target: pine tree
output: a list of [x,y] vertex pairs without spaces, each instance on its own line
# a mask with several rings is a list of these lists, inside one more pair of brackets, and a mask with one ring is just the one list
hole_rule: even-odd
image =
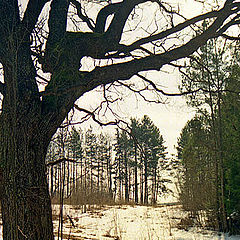
[[[140,141],[142,152],[142,156],[143,158],[142,163],[144,171],[144,198],[143,200],[145,204],[148,204],[149,195],[148,184],[148,180],[149,176],[153,176],[153,188],[157,187],[156,186],[157,176],[157,172],[159,161],[161,158],[165,158],[166,152],[165,153],[166,147],[162,144],[164,144],[163,138],[161,135],[159,130],[154,124],[149,117],[145,115],[142,120],[141,122],[140,133]],[[155,195],[153,192],[152,201],[155,202]]]
[[[204,210],[207,214],[209,213],[208,217],[212,218],[212,214],[216,214],[215,209],[217,199],[215,198],[216,188],[216,184],[213,180],[215,179],[216,172],[215,171],[215,165],[213,156],[214,152],[212,151],[211,136],[210,130],[203,118],[197,116],[186,124],[182,131],[180,138],[178,140],[178,145],[177,149],[178,153],[178,158],[181,162],[182,176],[180,183],[180,199],[185,209],[191,211],[192,216],[198,216],[200,210]],[[215,219],[218,216],[214,215]]]

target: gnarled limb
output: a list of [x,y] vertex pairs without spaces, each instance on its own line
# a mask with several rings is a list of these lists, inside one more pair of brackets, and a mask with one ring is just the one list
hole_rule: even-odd
[[46,46],[45,53],[45,61],[43,65],[43,68],[45,72],[53,72],[55,67],[57,67],[57,63],[60,55],[61,53],[61,49],[59,49],[59,46],[64,38],[65,32],[66,34],[67,22],[67,15],[70,2],[69,0],[53,0],[51,4],[51,8],[48,23],[49,30],[49,34]]
[[105,29],[106,21],[108,17],[109,16],[114,13],[116,13],[123,4],[123,2],[119,2],[121,3],[114,3],[110,4],[105,7],[101,9],[97,16],[96,23],[95,27],[94,32],[99,33],[104,33]]
[[148,1],[146,0],[124,0],[121,5],[118,9],[114,15],[114,17],[106,33],[107,36],[110,41],[114,44],[118,44],[121,38],[123,31],[123,29],[128,18],[132,11],[137,5]]

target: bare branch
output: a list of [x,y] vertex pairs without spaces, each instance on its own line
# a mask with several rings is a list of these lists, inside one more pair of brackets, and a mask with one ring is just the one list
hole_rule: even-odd
[[118,81],[118,83],[121,83],[119,84],[125,87],[129,90],[135,93],[136,94],[138,94],[145,102],[152,103],[157,103],[155,104],[163,103],[163,101],[157,100],[154,99],[154,100],[149,99],[145,97],[145,95],[141,92],[148,91],[149,91],[148,87],[147,87],[140,89],[135,89],[131,86],[122,82]]
[[219,35],[228,40],[235,41],[239,41],[240,40],[240,36],[230,36],[226,34],[221,34],[223,35]]
[[[196,36],[184,45],[176,48],[164,53],[160,54],[153,55],[139,59],[132,60],[124,63],[113,64],[113,65],[102,67],[96,67],[93,71],[86,75],[86,81],[90,90],[96,87],[101,84],[107,84],[117,80],[117,79],[124,80],[130,79],[134,75],[142,71],[153,70],[159,70],[163,65],[168,64],[179,59],[186,57],[190,55],[194,52],[207,41],[211,37],[215,36],[216,31],[228,17],[228,13],[220,15],[208,29],[200,35]],[[125,70],[128,69],[128,71]]]
[[161,8],[166,12],[170,14],[175,14],[179,16],[185,20],[187,20],[184,16],[178,13],[178,12],[171,9],[172,10],[167,9],[167,7],[159,0],[151,0],[154,2],[158,3],[158,4],[160,7]]
[[74,107],[79,111],[84,112],[88,115],[91,116],[92,119],[101,126],[116,125],[117,125],[119,121],[115,120],[117,121],[112,121],[104,123],[98,120],[95,115],[94,112],[92,112],[86,109],[82,108],[81,109],[78,105],[74,104]]
[[[118,80],[127,80],[143,71],[154,70],[159,70],[163,65],[170,64],[174,61],[188,56],[192,54],[210,38],[216,37],[216,33],[230,17],[234,11],[232,4],[226,4],[220,11],[213,11],[196,17],[186,21],[170,29],[136,42],[129,46],[140,48],[142,44],[151,42],[159,39],[166,38],[170,35],[190,26],[195,23],[209,18],[215,19],[208,29],[203,32],[186,43],[180,46],[174,46],[170,49],[166,49],[165,53],[153,54],[145,57],[129,60],[124,59],[125,62],[112,64],[107,66],[98,66],[93,70],[89,72],[78,72],[79,67],[74,70],[71,63],[78,64],[83,56],[90,56],[94,58],[101,58],[111,51],[113,52],[122,47],[122,52],[127,51],[127,46],[119,46],[118,42],[121,36],[123,28],[130,13],[135,6],[146,1],[142,0],[125,0],[115,13],[112,21],[106,33],[102,34],[88,33],[76,32],[78,33],[65,32],[65,26],[58,34],[62,32],[64,36],[63,42],[60,44],[60,52],[63,53],[60,63],[63,66],[60,72],[58,68],[52,75],[52,79],[43,94],[47,101],[42,103],[46,109],[46,114],[50,111],[56,111],[56,115],[61,113],[61,119],[64,112],[71,109],[75,101],[86,92],[90,91],[98,86],[112,83]],[[91,117],[96,119],[95,115],[91,112],[80,109]],[[54,94],[54,99],[55,105],[50,107],[52,95],[50,94]],[[51,13],[53,17],[54,10],[53,0]],[[169,94],[162,91],[162,94]],[[100,123],[100,125],[105,125],[105,123]],[[52,32],[55,26],[52,26]]]
[[216,36],[219,36],[225,32],[229,27],[240,24],[240,20],[239,17],[240,19],[240,14],[237,14],[236,16],[227,23],[224,25],[217,31]]
[[81,3],[76,0],[70,0],[71,3],[75,6],[77,10],[77,14],[79,18],[83,20],[92,31],[94,31],[95,27],[92,24],[89,18],[82,13],[82,10]]
[[148,83],[153,87],[153,89],[162,94],[166,96],[182,96],[194,93],[199,91],[203,89],[200,88],[198,89],[193,91],[189,91],[178,93],[168,93],[158,88],[154,82],[139,74],[135,74],[139,77]]
[[128,46],[123,45],[119,48],[119,52],[129,52],[134,50],[140,47],[141,45],[158,40],[160,40],[164,38],[180,31],[191,25],[203,20],[216,17],[220,14],[220,11],[211,11],[213,12],[206,13],[185,21],[184,22],[177,25],[176,26],[166,30],[154,35],[143,38],[142,38]]

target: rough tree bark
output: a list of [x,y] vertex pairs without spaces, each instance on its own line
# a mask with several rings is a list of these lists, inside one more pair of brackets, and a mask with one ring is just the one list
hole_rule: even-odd
[[[18,0],[1,0],[0,5],[0,59],[4,72],[4,81],[0,83],[0,91],[3,95],[2,110],[0,118],[0,155],[0,166],[2,174],[2,187],[1,198],[3,225],[3,240],[19,240],[23,239],[42,240],[53,240],[53,231],[51,211],[51,204],[47,185],[45,159],[47,148],[51,138],[74,105],[75,101],[85,93],[90,91],[98,86],[112,83],[117,80],[127,80],[140,71],[159,70],[162,66],[178,59],[186,57],[195,51],[210,38],[219,36],[229,27],[237,23],[237,18],[230,20],[229,16],[239,12],[240,3],[228,0],[222,9],[218,11],[213,11],[185,21],[159,33],[141,39],[127,46],[120,44],[124,26],[130,14],[136,5],[146,2],[146,0],[124,0],[116,4],[111,4],[102,8],[98,15],[95,26],[78,12],[93,32],[89,33],[79,32],[67,32],[67,14],[70,2],[69,0],[52,0],[48,22],[49,31],[44,56],[32,52],[31,45],[31,37],[42,10],[48,0],[29,0],[24,15],[20,18]],[[79,71],[81,59],[85,56],[89,56],[95,59],[108,58],[124,58],[131,55],[134,50],[142,50],[142,45],[156,40],[161,40],[172,34],[176,33],[193,24],[208,18],[214,19],[212,25],[204,32],[183,45],[158,54],[153,53],[146,56],[146,52],[141,57],[135,58],[123,63],[117,63],[106,66],[99,66],[88,72]],[[37,83],[37,74],[32,57],[37,57],[43,71],[50,73],[51,77],[43,92],[39,91]],[[106,21],[111,14],[115,14],[108,28],[105,32]],[[71,0],[74,5],[81,10],[79,2]],[[161,1],[157,1],[160,8],[162,7]],[[158,91],[162,91],[153,86]]]
[[22,49],[16,58],[16,51],[10,52],[12,60],[4,69],[4,73],[6,88],[5,96],[3,102],[3,111],[0,119],[1,125],[1,144],[0,148],[1,160],[1,168],[3,173],[2,186],[3,184],[1,203],[3,226],[3,239],[53,239],[53,234],[51,214],[51,204],[49,196],[46,175],[45,157],[47,152],[47,148],[50,141],[51,137],[46,131],[44,120],[41,120],[41,107],[39,98],[29,95],[29,92],[36,93],[36,87],[30,83],[34,80],[33,76],[34,70],[30,60],[27,65],[26,59],[30,59],[27,49]]

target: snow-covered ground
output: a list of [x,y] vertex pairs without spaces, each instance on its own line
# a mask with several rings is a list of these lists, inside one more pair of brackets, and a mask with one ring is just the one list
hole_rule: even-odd
[[[220,236],[215,232],[203,230],[197,228],[193,228],[187,231],[178,229],[177,226],[180,220],[184,215],[179,206],[166,206],[158,207],[136,206],[115,206],[95,207],[89,210],[85,213],[82,213],[82,209],[75,206],[65,205],[64,208],[64,216],[63,239],[88,240],[240,240],[240,236],[233,236],[229,237],[223,234]],[[55,234],[57,240],[58,226],[58,221],[59,205],[53,205],[53,214]],[[2,227],[0,224],[0,240],[1,238]]]
[[[115,206],[98,208],[94,208],[86,213],[81,213],[81,209],[71,206],[64,206],[64,215],[70,217],[65,217],[64,232],[65,239],[78,239],[101,240],[121,239],[122,240],[221,240],[225,239],[232,240],[240,240],[240,236],[233,236],[229,237],[225,235],[220,236],[216,233],[211,231],[204,231],[197,228],[193,228],[187,231],[178,229],[177,226],[184,214],[181,210],[179,206],[148,207],[146,206]],[[53,208],[54,215],[57,216],[59,206],[55,205]],[[57,233],[58,222],[54,220],[54,225]],[[68,238],[70,234],[72,238]]]

